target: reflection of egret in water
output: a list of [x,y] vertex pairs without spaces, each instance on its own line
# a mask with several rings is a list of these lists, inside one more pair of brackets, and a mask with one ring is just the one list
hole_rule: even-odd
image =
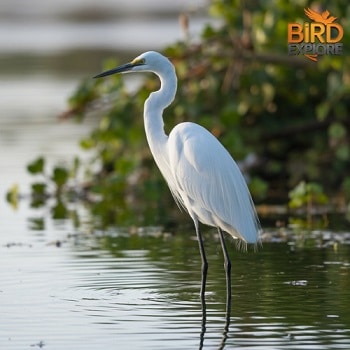
[[214,136],[201,126],[188,122],[177,124],[168,136],[164,133],[162,114],[164,109],[171,104],[175,97],[177,86],[177,79],[174,67],[168,59],[156,52],[150,51],[139,56],[129,63],[120,66],[97,75],[96,78],[102,77],[117,73],[130,72],[152,72],[157,74],[161,81],[161,86],[158,91],[151,93],[144,106],[144,121],[147,140],[154,158],[172,193],[177,203],[186,209],[193,220],[198,240],[202,262],[202,268],[201,299],[203,311],[203,330],[205,330],[206,311],[205,300],[205,289],[208,265],[199,224],[201,222],[207,225],[217,227],[224,256],[227,294],[227,320],[229,316],[231,297],[231,265],[223,235],[223,230],[245,244],[250,243],[256,244],[259,240],[260,224],[246,183],[237,165],[228,152]]
[[[231,305],[231,292],[230,292],[226,294],[226,310],[225,321],[222,336],[221,342],[218,347],[218,350],[222,350],[225,346],[226,341],[228,337],[229,325],[230,325]],[[202,322],[201,326],[200,339],[199,350],[203,349],[205,337],[206,329],[206,305],[204,300],[202,297]],[[227,286],[231,286],[231,277],[229,273],[228,277]]]

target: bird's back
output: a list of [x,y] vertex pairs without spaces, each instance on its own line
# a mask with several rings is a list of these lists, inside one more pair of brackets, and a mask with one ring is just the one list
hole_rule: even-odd
[[233,236],[249,243],[257,243],[259,239],[260,224],[246,183],[237,165],[227,151],[213,135],[204,128],[194,123],[186,122],[176,126],[169,135],[168,144],[169,165],[172,178],[168,183],[175,197],[187,210],[194,220],[198,220],[207,225],[219,227]]

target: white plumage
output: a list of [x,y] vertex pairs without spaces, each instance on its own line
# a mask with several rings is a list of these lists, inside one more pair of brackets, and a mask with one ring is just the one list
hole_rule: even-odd
[[151,152],[173,195],[178,204],[184,207],[192,218],[196,229],[202,261],[202,284],[201,293],[203,304],[207,267],[208,267],[198,221],[218,229],[225,260],[225,264],[228,296],[230,297],[230,270],[231,266],[222,232],[225,231],[242,242],[255,244],[259,242],[260,224],[246,183],[237,165],[228,152],[211,133],[199,125],[188,122],[182,123],[174,127],[169,136],[165,135],[163,121],[163,111],[174,99],[177,87],[177,79],[174,67],[168,59],[157,52],[149,51],[139,56],[132,61],[116,68],[102,73],[95,77],[102,77],[116,73],[131,72],[153,72],[161,79],[161,86],[158,91],[151,93],[144,106],[144,120],[146,136]]
[[230,155],[217,139],[204,128],[196,124],[188,122],[177,125],[171,132],[169,136],[167,148],[172,179],[168,184],[180,203],[186,208],[193,220],[197,220],[209,226],[219,227],[233,236],[248,243],[256,243],[259,238],[259,224],[247,185],[237,165]]

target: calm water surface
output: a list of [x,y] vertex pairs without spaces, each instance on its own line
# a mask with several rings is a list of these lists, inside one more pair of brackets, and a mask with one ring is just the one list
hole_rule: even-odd
[[296,248],[292,245],[277,243],[265,244],[259,251],[237,252],[232,242],[230,252],[233,263],[232,278],[232,308],[230,328],[225,338],[225,282],[220,245],[214,231],[207,230],[205,234],[209,263],[206,330],[202,332],[202,311],[199,297],[200,279],[200,258],[192,230],[185,230],[170,234],[155,228],[147,228],[131,234],[124,229],[112,229],[107,232],[90,232],[86,229],[75,230],[69,221],[56,221],[46,218],[40,229],[35,225],[39,213],[27,210],[24,215],[31,215],[24,221],[20,211],[12,215],[20,220],[15,227],[2,222],[0,244],[0,304],[0,349],[29,349],[42,347],[52,349],[194,349],[220,349],[225,344],[225,349],[350,349],[350,312],[349,308],[350,272],[350,246],[342,245],[326,248]]

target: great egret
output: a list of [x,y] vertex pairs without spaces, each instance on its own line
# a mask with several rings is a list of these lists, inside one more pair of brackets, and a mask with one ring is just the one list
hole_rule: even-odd
[[140,55],[130,62],[97,75],[93,78],[105,77],[116,73],[137,72],[153,72],[160,78],[161,86],[159,90],[150,94],[144,105],[144,121],[147,140],[155,161],[166,181],[176,202],[187,210],[193,221],[198,239],[202,263],[202,274],[201,297],[203,303],[204,297],[207,271],[208,267],[199,222],[218,228],[219,235],[224,257],[226,276],[228,302],[231,296],[230,275],[231,265],[223,235],[223,231],[245,243],[259,243],[260,224],[246,183],[237,165],[228,152],[222,145],[211,133],[201,126],[190,122],[181,123],[175,126],[168,136],[164,133],[162,113],[165,108],[171,104],[174,99],[177,88],[177,78],[174,67],[170,61],[158,52],[150,51]]

